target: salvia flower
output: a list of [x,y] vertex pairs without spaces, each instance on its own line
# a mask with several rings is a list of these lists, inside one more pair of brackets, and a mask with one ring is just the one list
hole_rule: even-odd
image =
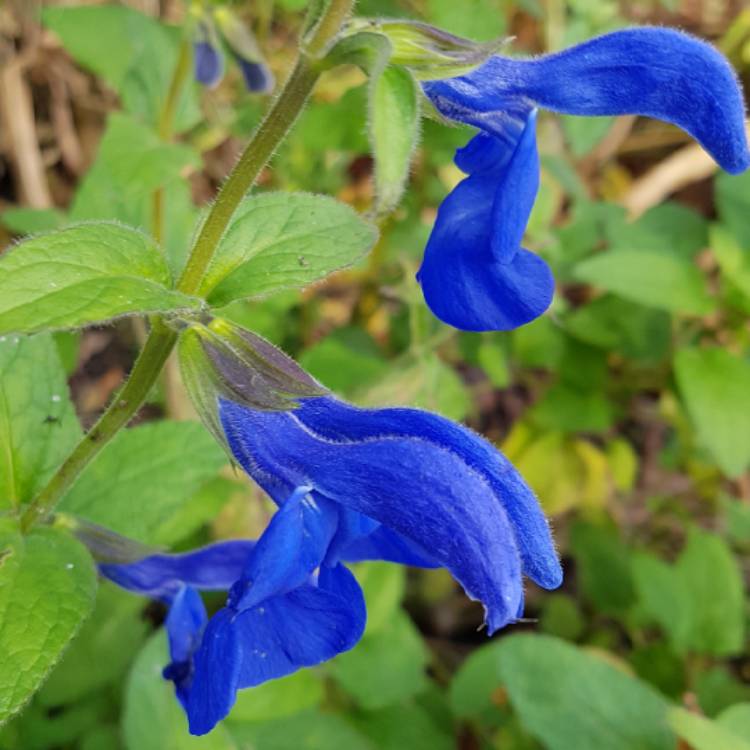
[[458,328],[472,331],[513,329],[533,320],[546,310],[553,297],[554,279],[544,260],[520,246],[539,185],[539,162],[536,145],[535,122],[537,107],[572,115],[644,115],[675,124],[695,138],[728,173],[740,173],[750,166],[741,91],[732,68],[721,54],[705,42],[675,30],[645,27],[615,31],[557,53],[526,60],[494,55],[481,66],[461,76],[422,83],[423,90],[442,116],[477,127],[480,131],[456,156],[456,165],[468,175],[441,204],[418,276],[427,304],[438,318]]
[[195,78],[200,83],[210,88],[217,86],[225,74],[225,64],[222,41],[226,43],[228,49],[240,68],[248,91],[260,93],[270,92],[274,86],[274,78],[265,61],[256,40],[250,30],[226,7],[205,7],[201,2],[192,6],[192,15],[194,19],[193,41]]
[[[272,405],[258,396],[259,385],[280,378],[285,393],[316,384],[291,359],[262,339],[222,321],[213,322],[208,339],[202,324],[183,329],[193,344],[181,350],[181,363],[205,375],[185,379],[202,417],[219,435],[233,458],[272,498],[279,508],[258,542],[224,542],[184,555],[150,555],[139,561],[100,565],[103,574],[125,588],[167,602],[171,661],[164,674],[173,681],[194,735],[208,732],[233,707],[236,691],[320,663],[354,646],[364,630],[365,609],[359,585],[344,565],[365,560],[381,560],[416,566],[447,568],[471,598],[483,603],[489,634],[521,617],[523,609],[523,574],[547,589],[559,586],[562,575],[548,524],[531,490],[508,460],[491,444],[468,429],[435,414],[408,408],[360,409],[328,395],[301,395],[291,404],[285,401]],[[226,605],[209,619],[197,591],[211,589],[228,590]],[[195,343],[210,341],[223,330],[231,345],[208,349]]]
[[[249,541],[225,541],[185,554],[171,555],[157,554],[129,564],[100,564],[100,573],[124,588],[162,601],[170,607],[166,620],[171,660],[164,670],[164,677],[174,682],[177,697],[187,713],[191,734],[205,734],[231,710],[238,689],[251,687],[322,662],[355,645],[365,628],[365,604],[359,584],[345,567],[328,556],[329,545],[336,528],[336,515],[316,505],[306,488],[300,488],[287,499],[257,543]],[[199,590],[228,591],[226,605],[209,620]]]

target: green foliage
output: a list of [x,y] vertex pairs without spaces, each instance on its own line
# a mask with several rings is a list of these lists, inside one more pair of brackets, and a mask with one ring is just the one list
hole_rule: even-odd
[[[377,709],[398,703],[422,691],[426,686],[424,671],[427,659],[426,649],[413,623],[402,613],[396,613],[389,622],[372,632],[366,633],[356,648],[335,658],[331,664],[332,675],[351,696],[365,709]],[[367,675],[367,679],[363,681],[363,675]]]
[[388,66],[373,80],[371,93],[370,132],[372,151],[375,161],[375,187],[378,210],[385,213],[395,208],[401,198],[409,173],[410,163],[419,135],[420,116],[417,84],[408,70],[398,66]]
[[306,349],[300,359],[300,364],[317,379],[333,391],[345,395],[349,395],[380,380],[389,369],[375,342],[361,328],[339,328],[330,335]]
[[688,411],[695,424],[698,438],[709,450],[722,470],[730,476],[739,476],[750,465],[750,392],[747,387],[750,382],[750,363],[731,354],[723,349],[690,349],[682,349],[675,358],[676,377]]
[[697,315],[706,314],[714,308],[706,289],[704,280],[699,270],[690,259],[667,251],[634,249],[618,249],[594,256],[578,264],[574,270],[577,279],[617,294],[624,298],[644,305],[669,311]]
[[98,148],[96,160],[81,182],[70,209],[70,221],[115,219],[148,232],[154,221],[154,190],[164,187],[164,242],[168,264],[175,277],[182,267],[197,214],[190,197],[190,190],[184,179],[184,173],[197,165],[199,160],[194,150],[183,144],[168,144],[161,142],[153,130],[131,117],[120,113],[112,113],[108,118],[106,128]]
[[716,202],[718,211],[722,221],[736,238],[742,248],[746,251],[750,246],[750,229],[747,222],[747,214],[750,207],[750,174],[746,173],[739,175],[732,175],[721,173],[716,178]]
[[269,722],[292,716],[316,707],[323,701],[324,687],[319,675],[311,670],[304,670],[280,679],[273,680],[238,694],[237,701],[228,720],[233,723],[256,722]]
[[96,580],[94,567],[85,548],[67,534],[55,529],[43,528],[23,537],[8,520],[0,520],[0,649],[4,655],[0,680],[0,725],[22,708],[43,681],[92,609],[94,603]]
[[[440,201],[462,176],[451,160],[471,132],[420,116],[421,93],[405,69],[390,66],[388,40],[368,30],[339,43],[338,60],[354,64],[328,69],[294,128],[230,224],[201,292],[226,317],[271,339],[339,395],[364,406],[418,405],[464,421],[499,445],[526,478],[549,514],[566,573],[562,590],[552,593],[527,586],[526,620],[489,640],[477,631],[482,609],[466,600],[446,571],[411,571],[383,562],[353,566],[367,599],[368,623],[361,644],[332,662],[241,692],[228,720],[207,738],[190,738],[171,685],[160,677],[166,657],[162,607],[104,584],[94,600],[94,568],[79,544],[60,528],[43,528],[21,538],[10,518],[44,486],[81,436],[66,378],[86,426],[131,362],[137,339],[127,319],[102,331],[64,330],[152,312],[199,311],[203,303],[173,291],[205,208],[238,143],[247,141],[268,107],[266,98],[243,91],[236,69],[215,92],[183,84],[169,138],[158,128],[181,43],[188,33],[121,5],[89,4],[44,7],[41,21],[98,84],[78,72],[67,90],[90,167],[80,178],[56,165],[55,129],[42,122],[38,134],[57,209],[4,204],[0,222],[10,233],[34,235],[0,255],[0,694],[2,719],[26,705],[0,732],[2,750],[270,749],[441,750],[458,746],[520,750],[674,750],[680,742],[697,750],[739,750],[750,744],[750,694],[743,671],[748,608],[742,582],[750,550],[748,505],[750,249],[748,176],[716,175],[715,191],[694,188],[630,221],[617,201],[670,147],[645,120],[611,154],[608,137],[625,135],[611,118],[541,117],[542,186],[524,243],[549,261],[558,285],[550,313],[512,333],[456,333],[429,315],[414,277]],[[229,537],[258,537],[272,509],[240,474],[226,474],[227,457],[199,424],[161,419],[169,383],[84,472],[62,501],[68,527],[80,516],[150,545],[181,550]],[[615,1],[571,0],[557,5],[499,0],[359,0],[359,15],[417,18],[479,40],[517,33],[508,55],[542,52],[624,24]],[[280,81],[284,77],[304,2],[282,0],[247,6],[247,18]],[[45,121],[49,88],[34,66],[27,75],[38,117]],[[146,237],[155,230],[157,191],[163,208],[161,247]],[[717,44],[737,51],[740,23]],[[645,3],[643,22],[661,22],[654,3]],[[93,102],[103,83],[118,96]],[[205,597],[210,613],[224,602],[218,594]],[[26,337],[6,333],[64,329]],[[323,279],[356,264],[355,271]]]
[[294,717],[260,723],[231,725],[232,735],[242,747],[253,747],[265,750],[288,750],[292,748],[303,750],[328,750],[332,748],[347,748],[347,750],[374,750],[374,746],[361,734],[338,715],[319,711],[303,712]]
[[301,287],[318,280],[334,271],[352,264],[371,248],[378,236],[375,228],[362,219],[348,206],[326,197],[302,194],[274,193],[246,199],[238,210],[212,261],[200,290],[212,305],[221,306],[238,299],[268,295],[283,289]]
[[[74,704],[82,699],[108,687],[112,683],[118,683],[122,681],[148,632],[148,624],[141,616],[142,600],[109,584],[104,584],[98,589],[94,611],[83,625],[78,635],[38,694],[38,701],[42,706],[55,707]],[[113,643],[118,645],[116,649],[111,648]]]
[[65,220],[64,214],[60,211],[55,209],[38,209],[21,207],[4,210],[0,215],[0,222],[16,234],[30,234],[55,230],[61,228]]
[[660,624],[668,634],[675,650],[680,653],[694,652],[719,656],[736,654],[741,650],[744,642],[745,620],[742,576],[728,546],[720,537],[694,529],[675,565],[669,565],[650,555],[641,555],[633,559],[633,573],[642,609],[652,619]]
[[549,750],[598,750],[605,747],[612,750],[672,750],[676,741],[665,724],[666,701],[654,690],[630,676],[601,656],[582,651],[562,641],[544,636],[523,635],[510,637],[501,642],[496,652],[498,673],[514,706],[528,730],[542,741]]
[[140,232],[113,222],[78,224],[48,235],[39,235],[20,244],[0,259],[0,332],[30,333],[41,330],[70,328],[110,321],[126,314],[193,309],[198,306],[198,300],[169,289],[170,273],[154,242]]
[[134,662],[127,680],[124,699],[123,734],[126,750],[238,750],[238,746],[224,727],[220,726],[211,734],[196,738],[188,734],[186,716],[175,699],[173,685],[162,678],[161,671],[168,658],[166,635],[165,631],[159,631],[148,640]]
[[0,509],[30,500],[43,486],[80,437],[81,430],[69,399],[66,378],[57,349],[51,337],[47,333],[30,338],[15,336],[0,336]]
[[[44,8],[42,22],[57,34],[70,54],[82,65],[101,76],[122,98],[125,109],[155,125],[158,120],[158,113],[166,96],[177,59],[181,34],[178,29],[166,26],[145,15],[125,6],[111,4],[95,6],[58,7]],[[184,86],[177,108],[176,121],[178,130],[188,129],[200,118],[195,85]]]
[[182,529],[164,525],[228,460],[222,450],[202,425],[194,422],[164,422],[147,424],[122,431],[100,454],[80,477],[61,504],[61,508],[124,535],[149,544],[178,541],[193,526],[189,523]]
[[676,708],[669,711],[668,720],[672,729],[695,750],[750,750],[750,741],[719,723],[692,713],[680,708]]

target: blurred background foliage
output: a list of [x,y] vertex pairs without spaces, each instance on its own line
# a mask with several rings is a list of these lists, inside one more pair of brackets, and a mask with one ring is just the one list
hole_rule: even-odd
[[[161,608],[102,584],[95,613],[38,695],[0,734],[2,750],[97,749],[418,750],[506,748],[510,750],[741,750],[750,748],[750,666],[746,586],[750,562],[750,175],[718,174],[702,152],[674,127],[635,118],[573,118],[541,114],[542,186],[525,244],[549,260],[559,287],[549,314],[513,333],[466,334],[444,327],[427,312],[414,277],[438,204],[461,176],[451,159],[467,133],[425,120],[405,201],[381,226],[382,240],[367,260],[311,289],[229,306],[224,313],[283,347],[329,387],[358,404],[415,404],[466,422],[502,447],[533,486],[552,521],[566,574],[562,589],[549,593],[528,585],[526,620],[487,640],[479,605],[469,602],[444,571],[412,571],[377,563],[358,567],[370,614],[362,644],[328,664],[243,692],[228,720],[207,738],[188,737],[184,718],[160,674],[166,651]],[[120,4],[7,2],[0,11],[2,74],[0,78],[0,241],[91,218],[114,218],[136,226],[151,227],[154,189],[165,188],[165,248],[173,267],[181,265],[194,223],[267,106],[267,99],[245,93],[236,70],[214,91],[186,86],[170,143],[157,134],[158,114],[175,64],[185,6],[178,0],[134,0]],[[111,444],[65,500],[65,508],[147,543],[182,550],[213,539],[258,535],[272,508],[245,479],[227,469],[224,455],[193,417],[172,367],[132,428]],[[731,0],[359,0],[359,14],[419,18],[478,40],[513,35],[513,50],[528,53],[554,50],[629,23],[675,24],[718,44],[748,83],[750,68],[750,10]],[[366,212],[372,203],[372,161],[368,154],[366,85],[354,68],[329,73],[258,188],[326,192]],[[143,332],[127,319],[112,327],[56,336],[57,356],[67,374],[80,420],[89,426],[131,365]],[[234,4],[255,31],[275,73],[282,78],[293,56],[304,0],[258,0]],[[6,376],[6,397],[22,385]],[[57,420],[49,429],[78,430]]]

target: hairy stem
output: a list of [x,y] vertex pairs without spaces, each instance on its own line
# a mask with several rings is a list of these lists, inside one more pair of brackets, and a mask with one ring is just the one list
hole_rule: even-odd
[[[218,194],[194,245],[176,288],[191,295],[197,293],[217,246],[237,207],[300,114],[321,72],[317,59],[328,47],[351,9],[353,0],[331,0],[305,50],[301,54],[287,82]],[[152,318],[152,329],[127,381],[94,426],[83,438],[36,498],[28,505],[21,519],[22,529],[27,530],[38,521],[47,517],[84,469],[121,428],[126,426],[150,392],[177,340],[177,335],[157,317]],[[178,89],[173,98],[171,87],[168,99],[175,100],[165,111],[176,106]]]
[[277,147],[300,113],[319,75],[313,68],[307,58],[300,57],[285,86],[219,193],[211,211],[201,229],[190,258],[177,285],[179,290],[189,294],[197,293],[212,257],[237,207],[257,178]]
[[[176,65],[174,70],[165,101],[160,113],[158,124],[158,132],[161,140],[166,143],[170,141],[173,133],[174,123],[181,92],[190,71],[190,43],[187,37],[183,37],[180,46]],[[164,241],[164,215],[165,191],[164,187],[159,187],[153,192],[152,205],[152,226],[154,239],[161,246]]]
[[72,485],[81,472],[118,431],[127,424],[148,395],[176,341],[177,335],[157,319],[151,331],[127,381],[97,422],[82,439],[40,493],[27,507],[22,517],[22,529],[27,530],[51,511]]

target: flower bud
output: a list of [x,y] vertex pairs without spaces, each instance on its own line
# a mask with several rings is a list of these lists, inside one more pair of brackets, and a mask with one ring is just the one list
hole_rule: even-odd
[[275,83],[273,75],[266,64],[262,54],[255,38],[247,26],[226,7],[221,7],[214,10],[214,17],[225,40],[240,66],[248,90],[253,92],[266,93],[273,90]]
[[98,563],[117,564],[128,564],[145,558],[158,552],[159,550],[123,536],[106,528],[82,518],[77,517],[67,513],[56,513],[54,517],[54,526],[70,532],[83,544],[87,547],[92,556]]
[[178,347],[181,370],[185,385],[202,419],[221,443],[225,442],[217,412],[218,399],[225,399],[258,411],[289,411],[297,407],[300,399],[322,396],[329,392],[303,370],[295,361],[263,338],[224,319],[216,318],[206,324],[192,321],[181,332]]
[[224,74],[224,57],[213,21],[209,15],[195,6],[190,10],[194,20],[193,31],[194,66],[195,80],[209,88],[217,87]]
[[443,79],[457,76],[468,72],[479,66],[509,41],[502,39],[486,43],[479,43],[456,36],[423,22],[400,20],[374,19],[362,19],[353,21],[349,28],[353,31],[368,31],[377,32],[387,37],[392,45],[391,63],[408,67],[419,80]]

